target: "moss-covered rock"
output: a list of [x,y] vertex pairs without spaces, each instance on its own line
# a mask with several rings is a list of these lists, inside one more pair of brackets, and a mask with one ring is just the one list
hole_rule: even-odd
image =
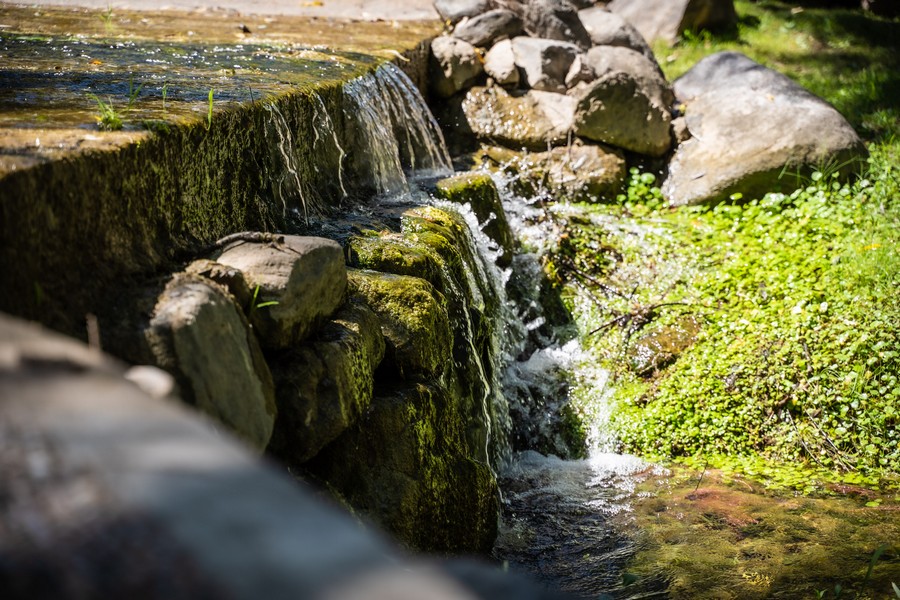
[[641,337],[631,345],[628,351],[628,359],[629,365],[634,372],[640,376],[647,377],[652,375],[676,360],[678,356],[692,345],[701,329],[700,323],[694,316],[687,316],[678,320],[675,324],[661,327]]
[[436,195],[445,200],[460,204],[468,204],[476,215],[484,233],[502,249],[502,253],[497,260],[497,264],[505,268],[511,264],[515,243],[496,185],[488,174],[471,172],[460,174],[438,181],[436,185]]
[[372,397],[375,371],[384,356],[385,344],[378,317],[367,306],[357,299],[349,302],[326,324],[318,330],[315,341],[270,359],[276,387],[276,397],[279,409],[270,451],[292,462],[304,462],[351,425],[368,407]]
[[376,234],[352,237],[348,243],[347,253],[349,266],[388,273],[422,278],[428,281],[443,293],[445,289],[441,272],[440,257],[430,248],[421,242],[398,233],[384,232]]
[[351,270],[347,273],[350,292],[358,295],[380,318],[382,331],[386,341],[385,366],[402,378],[406,378],[416,374],[438,377],[446,371],[451,353],[451,335],[445,298],[429,283],[421,278],[389,274],[366,270]]
[[466,423],[453,396],[437,384],[426,384],[416,382],[379,395],[373,400],[371,409],[350,429],[322,451],[309,465],[311,471],[324,480],[352,506],[384,527],[406,545],[417,550],[457,554],[489,552],[496,534],[499,499],[496,482],[488,465],[474,460],[465,433]]

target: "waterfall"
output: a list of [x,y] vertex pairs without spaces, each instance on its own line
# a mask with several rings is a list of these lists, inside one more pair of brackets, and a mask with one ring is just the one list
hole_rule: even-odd
[[352,149],[350,159],[356,173],[370,178],[376,194],[380,196],[395,196],[409,194],[409,187],[406,172],[414,176],[438,176],[452,173],[450,158],[439,127],[421,95],[406,75],[392,63],[381,65],[373,74],[358,78],[344,87],[344,112],[349,140],[346,146]]

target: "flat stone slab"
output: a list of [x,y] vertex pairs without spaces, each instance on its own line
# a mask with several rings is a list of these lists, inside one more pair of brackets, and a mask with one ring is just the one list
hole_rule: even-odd
[[[213,116],[241,104],[306,87],[351,79],[381,60],[406,52],[441,30],[436,12],[397,9],[391,20],[361,20],[368,7],[378,16],[390,2],[329,2],[304,8],[300,2],[261,3],[231,2],[232,8],[219,3],[220,9],[197,8],[195,2],[175,2],[160,10],[158,3],[141,0],[129,4],[138,12],[118,3],[108,12],[108,3],[91,0],[45,3],[70,7],[3,4],[0,26],[5,48],[0,71],[0,179],[14,171],[75,155],[137,144],[168,128],[204,123],[209,112],[208,91],[213,90]],[[99,99],[118,112],[124,124],[122,131],[99,131]],[[310,12],[317,8],[322,13],[306,15],[294,7]]]

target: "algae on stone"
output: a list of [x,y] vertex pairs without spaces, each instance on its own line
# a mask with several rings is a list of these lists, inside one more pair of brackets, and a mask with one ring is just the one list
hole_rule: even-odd
[[359,296],[379,316],[386,343],[385,362],[402,378],[408,378],[415,374],[422,374],[438,377],[448,369],[447,360],[451,354],[451,334],[445,298],[432,285],[423,279],[364,270],[350,269],[347,274],[350,292]]
[[279,408],[270,450],[286,460],[297,463],[307,460],[351,425],[368,408],[373,392],[375,370],[383,359],[385,344],[378,317],[362,302],[351,300],[330,321],[317,331],[314,341],[270,358],[276,387],[276,398]]
[[347,502],[363,514],[374,520],[411,548],[423,551],[436,551],[453,554],[490,552],[496,534],[499,497],[496,482],[488,465],[473,459],[466,435],[466,422],[453,396],[437,383],[412,382],[374,397],[371,409],[348,431],[324,449],[309,465],[311,471],[344,497]]
[[468,172],[459,174],[436,182],[436,192],[438,197],[451,202],[470,205],[486,235],[500,247],[502,253],[497,260],[498,265],[505,268],[511,264],[515,243],[497,188],[490,176],[483,173]]

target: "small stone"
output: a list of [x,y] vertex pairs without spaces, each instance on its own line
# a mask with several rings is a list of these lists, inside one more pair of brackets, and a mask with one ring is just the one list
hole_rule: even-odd
[[503,40],[496,43],[487,53],[485,57],[484,66],[485,72],[498,84],[502,86],[516,86],[520,80],[519,70],[515,62],[515,57],[512,46],[511,40]]
[[477,47],[489,47],[497,40],[514,37],[520,34],[523,28],[522,19],[515,13],[509,10],[501,9],[497,9],[465,19],[458,24],[453,32],[453,36],[463,40]]
[[492,9],[492,3],[488,0],[435,0],[433,4],[440,17],[445,21],[455,24],[467,17],[473,17]]
[[541,91],[566,92],[566,77],[573,62],[580,52],[578,47],[573,44],[554,40],[533,38],[520,36],[512,39],[512,47],[516,64],[523,71],[527,83],[530,88]]
[[600,7],[592,7],[578,12],[579,16],[590,36],[593,46],[617,46],[629,48],[638,52],[650,59],[655,61],[655,57],[648,43],[636,28],[619,15]]
[[524,7],[524,26],[527,33],[533,37],[570,42],[584,50],[591,46],[590,36],[578,16],[577,8],[566,0],[526,0]]
[[451,96],[475,83],[484,70],[481,56],[474,46],[458,38],[447,36],[440,36],[431,41],[430,78],[431,90],[437,95],[445,98]]

